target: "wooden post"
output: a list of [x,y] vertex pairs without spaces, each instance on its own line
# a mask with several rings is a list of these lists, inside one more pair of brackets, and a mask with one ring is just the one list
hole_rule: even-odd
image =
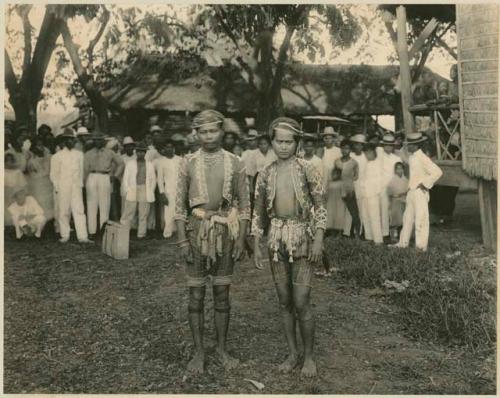
[[497,223],[497,198],[496,181],[488,181],[483,179],[479,179],[479,199],[481,222],[483,241],[485,248],[491,251],[496,251],[497,249],[496,229]]
[[405,134],[413,131],[414,124],[412,115],[408,108],[412,105],[411,78],[408,52],[406,23],[406,11],[404,6],[398,6],[396,10],[397,20],[397,37],[398,53],[400,64],[400,78],[403,118],[404,122]]

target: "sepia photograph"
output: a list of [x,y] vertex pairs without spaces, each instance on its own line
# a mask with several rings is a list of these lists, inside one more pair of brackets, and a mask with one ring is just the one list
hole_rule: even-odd
[[12,1],[4,5],[3,173],[3,394],[149,394],[496,395],[498,104],[499,3],[384,4],[342,3],[249,4],[144,2],[56,3]]

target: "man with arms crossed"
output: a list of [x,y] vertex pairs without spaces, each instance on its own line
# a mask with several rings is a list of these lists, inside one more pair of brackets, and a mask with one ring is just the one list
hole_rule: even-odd
[[318,263],[322,258],[324,230],[326,225],[326,210],[324,204],[324,189],[320,173],[312,164],[295,156],[296,149],[301,135],[300,126],[295,120],[288,118],[278,118],[271,123],[269,131],[273,147],[278,159],[265,168],[257,177],[254,212],[252,220],[252,233],[255,237],[255,265],[260,269],[262,256],[259,241],[265,230],[266,219],[270,220],[269,238],[268,245],[272,273],[280,304],[286,338],[289,349],[289,356],[279,368],[283,372],[290,372],[299,364],[296,336],[296,318],[297,316],[304,346],[304,359],[301,375],[308,377],[316,376],[316,365],[313,355],[314,333],[315,325],[310,300],[311,289],[314,272],[312,263]]
[[244,165],[237,157],[221,148],[223,134],[222,125],[224,118],[218,111],[208,110],[199,113],[192,122],[201,144],[201,149],[192,154],[188,154],[179,165],[176,200],[175,217],[178,233],[178,240],[177,244],[186,263],[187,283],[189,290],[189,321],[196,351],[193,359],[189,362],[188,370],[197,373],[203,373],[205,360],[203,342],[204,316],[204,301],[207,282],[212,279],[214,302],[214,313],[217,343],[216,353],[226,370],[234,369],[239,361],[231,357],[226,350],[226,341],[230,315],[229,289],[233,272],[233,263],[242,257],[247,226],[250,216],[250,206],[248,182]]

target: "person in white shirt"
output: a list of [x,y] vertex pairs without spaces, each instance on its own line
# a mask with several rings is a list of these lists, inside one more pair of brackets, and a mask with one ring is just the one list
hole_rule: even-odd
[[61,237],[60,242],[64,243],[68,241],[70,237],[70,217],[73,216],[78,241],[82,243],[92,243],[88,238],[86,219],[84,208],[82,191],[84,178],[84,160],[83,153],[74,149],[75,141],[74,135],[71,131],[67,131],[62,134],[63,141],[61,145],[62,149],[52,156],[50,166],[50,178],[54,186],[57,198],[58,211],[56,212],[58,219],[59,229]]
[[33,196],[29,196],[25,188],[23,187],[19,187],[14,194],[14,202],[12,202],[8,208],[8,210],[12,218],[16,233],[16,238],[21,239],[23,235],[30,236],[34,235],[36,238],[40,238],[43,229],[47,220],[41,207]]
[[244,163],[250,186],[251,199],[253,197],[254,185],[254,179],[256,174],[255,165],[255,156],[258,150],[258,141],[259,133],[253,129],[249,129],[248,133],[246,138],[244,138],[246,148],[241,157],[241,159]]
[[304,160],[312,164],[317,170],[323,178],[323,164],[322,159],[315,154],[316,150],[316,137],[312,134],[304,134],[303,141],[304,156]]
[[[129,136],[124,137],[122,145],[123,149],[121,156],[123,163],[125,167],[128,162],[136,159],[135,150],[135,144],[134,140]],[[123,173],[120,179],[120,185],[121,207],[121,211],[122,213],[125,205],[125,199],[126,193],[123,188]],[[132,227],[136,227],[136,221],[135,218],[132,222]],[[124,173],[124,168],[123,171]]]
[[366,143],[363,150],[366,157],[366,161],[363,179],[360,188],[361,193],[364,218],[363,220],[366,240],[371,240],[378,245],[383,243],[381,212],[381,197],[383,186],[383,172],[381,159],[377,157],[376,146],[371,143]]
[[146,134],[144,138],[145,142],[147,146],[147,150],[145,158],[152,163],[157,157],[161,156],[160,155],[155,145],[155,141],[154,137],[162,133],[162,129],[157,125],[153,125],[150,129],[149,134]]
[[122,224],[130,226],[134,217],[138,212],[138,222],[137,237],[140,239],[146,237],[148,215],[150,211],[150,206],[155,200],[156,177],[153,163],[145,159],[147,150],[147,146],[139,143],[136,147],[136,159],[129,161],[125,167],[123,178],[123,189],[126,194],[125,199],[126,199],[120,222]]
[[415,227],[415,248],[425,251],[427,250],[429,234],[429,210],[428,206],[429,198],[429,191],[442,175],[442,170],[422,151],[421,147],[427,138],[420,133],[409,133],[406,139],[406,144],[409,154],[409,174],[408,193],[406,199],[406,206],[403,218],[403,225],[399,242],[394,246],[403,248],[408,247],[414,225]]
[[[366,142],[366,138],[364,134],[356,134],[351,137],[350,140],[353,150],[350,154],[351,158],[357,162],[358,166],[358,178],[354,182],[354,188],[358,210],[359,210],[359,214],[361,229],[364,230],[365,239],[372,240],[371,232],[369,229],[368,231],[364,229],[365,219],[365,215],[364,213],[365,207],[363,204],[363,194],[361,187],[364,181],[365,177],[365,168],[367,161],[366,157],[363,151],[363,147]],[[362,231],[359,231],[359,235],[361,235]]]
[[90,138],[90,135],[87,128],[85,126],[81,126],[77,129],[76,136],[77,140],[75,144],[75,150],[78,150],[84,153],[91,148],[93,144]]
[[123,149],[122,158],[125,165],[129,162],[128,161],[136,159],[135,152],[135,143],[131,136],[125,136],[123,142]]
[[157,177],[157,182],[161,200],[164,206],[164,224],[163,236],[167,239],[171,237],[176,230],[176,226],[174,218],[175,208],[175,202],[177,182],[177,176],[179,165],[181,158],[175,154],[175,147],[174,142],[167,139],[161,151],[162,156],[156,160],[155,166]]
[[377,156],[381,159],[383,173],[382,180],[381,206],[382,228],[382,233],[384,237],[388,237],[390,232],[389,223],[389,219],[390,211],[389,213],[390,201],[387,192],[387,188],[393,177],[396,164],[402,161],[400,157],[394,154],[395,144],[395,138],[393,134],[387,133],[382,137],[381,147],[377,147]]
[[331,174],[331,170],[334,168],[334,164],[337,159],[341,158],[342,154],[340,148],[335,145],[336,138],[339,134],[330,126],[325,127],[322,137],[325,145],[324,151],[322,159],[323,167],[323,171],[322,173],[323,177],[324,185],[326,187]]
[[267,134],[264,134],[258,137],[258,149],[255,153],[254,158],[255,163],[254,168],[256,172],[256,176],[260,172],[267,166],[277,159],[277,157],[274,151],[271,146],[271,140]]

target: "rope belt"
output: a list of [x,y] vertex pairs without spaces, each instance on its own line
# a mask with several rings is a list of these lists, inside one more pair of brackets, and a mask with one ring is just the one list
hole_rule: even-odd
[[232,207],[229,212],[224,212],[220,211],[216,212],[197,208],[192,211],[193,216],[201,220],[196,240],[198,247],[200,247],[201,255],[207,257],[207,270],[216,260],[216,256],[223,256],[223,242],[225,237],[227,239],[225,226],[227,226],[229,233],[229,238],[234,241],[238,238],[239,232],[239,225],[238,210]]

